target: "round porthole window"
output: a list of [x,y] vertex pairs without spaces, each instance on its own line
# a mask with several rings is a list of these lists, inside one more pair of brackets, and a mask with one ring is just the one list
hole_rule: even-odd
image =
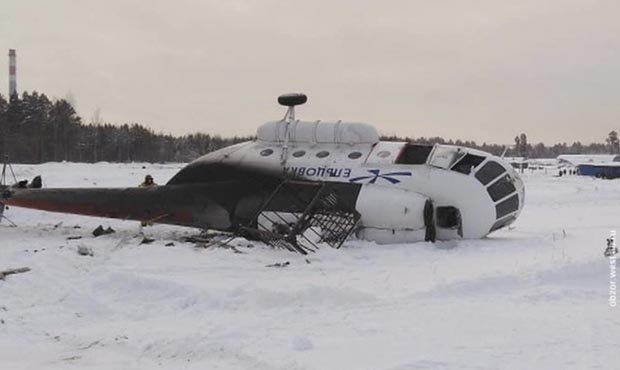
[[355,151],[357,152],[353,152],[349,153],[348,158],[353,159],[357,159],[361,157],[363,153]]
[[377,156],[381,158],[385,158],[390,156],[390,152],[388,151],[381,151],[377,153]]
[[320,158],[324,158],[328,156],[329,156],[330,153],[327,151],[321,151],[316,154],[316,157]]
[[271,149],[265,149],[260,152],[261,157],[262,156],[269,156],[275,152]]
[[299,151],[297,151],[292,154],[294,156],[292,157],[298,158],[303,156],[307,153],[305,151],[301,150]]

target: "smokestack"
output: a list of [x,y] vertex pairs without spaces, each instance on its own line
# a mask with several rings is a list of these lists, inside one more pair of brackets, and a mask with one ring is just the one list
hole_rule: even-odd
[[10,97],[17,93],[17,89],[16,68],[16,52],[14,49],[10,49],[9,52],[9,97]]

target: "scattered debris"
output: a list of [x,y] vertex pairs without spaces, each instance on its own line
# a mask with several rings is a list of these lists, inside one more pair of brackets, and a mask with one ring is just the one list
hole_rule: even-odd
[[0,271],[0,280],[4,280],[6,276],[13,274],[23,273],[31,271],[32,270],[28,267],[22,267],[24,268],[19,268],[6,270],[4,271]]
[[205,243],[199,242],[201,243],[195,243],[194,247],[198,249],[198,248],[207,249],[211,247],[213,245],[207,244],[209,243]]
[[311,261],[310,260],[306,258],[305,261],[307,264],[311,264]]
[[81,226],[79,225],[75,225],[74,224],[73,229],[81,229]]
[[77,240],[82,239],[82,236],[70,236],[65,239],[69,240]]
[[56,229],[60,227],[60,225],[61,227],[63,223],[62,221],[54,225],[54,229]]
[[165,244],[165,247],[172,247],[176,245],[172,242],[168,242],[170,243]]
[[234,246],[229,246],[229,249],[233,250],[234,253],[239,254],[246,254],[246,252],[244,252],[238,249]]
[[80,350],[84,350],[89,349],[94,346],[100,343],[100,340],[97,340],[85,346],[78,348]]
[[38,175],[39,176],[34,177],[30,184],[27,186],[30,188],[38,189],[42,188],[42,177]]
[[200,234],[189,236],[182,237],[180,241],[191,243],[209,243],[215,240],[221,241],[222,240],[227,240],[235,237],[235,235],[230,233],[222,232],[215,232],[206,230],[202,230]]
[[155,240],[155,239],[147,237],[144,237],[142,241],[141,240],[140,245],[145,244],[150,244],[154,242]]
[[97,236],[103,235],[104,231],[105,231],[101,225],[99,225],[92,233],[94,237],[99,237]]
[[290,262],[288,261],[286,261],[282,263],[277,263],[266,265],[266,267],[282,268],[286,267],[290,265]]
[[94,253],[92,249],[86,246],[82,245],[80,245],[77,250],[78,254],[84,256],[94,256]]
[[190,236],[184,237],[183,236],[182,241],[190,243],[197,243],[195,244],[202,243],[207,243],[211,242],[212,238],[213,237],[207,237],[200,235],[202,236]]
[[82,356],[70,356],[72,357],[62,358],[61,361],[72,361],[76,360],[81,359]]
[[[242,236],[248,239],[261,241],[275,248],[279,248],[306,255],[310,252],[316,252],[319,243],[326,243],[334,248],[338,249],[353,231],[361,217],[360,213],[354,209],[346,209],[340,200],[338,186],[334,184],[324,183],[310,184],[307,189],[308,195],[303,197],[299,195],[301,190],[299,184],[293,181],[284,180],[271,194],[254,215],[249,223],[239,226],[238,231],[234,236]],[[274,211],[279,208],[271,202],[285,202],[290,203],[289,208],[297,211],[293,212]]]
[[212,241],[208,243],[200,242],[199,242],[194,245],[195,248],[209,249],[214,248],[231,249],[234,253],[239,254],[247,254],[247,252],[242,251],[237,248],[236,246],[228,244],[229,241]]
[[[203,231],[201,234],[193,236],[188,236],[181,239],[184,242],[194,243],[196,248],[208,249],[213,248],[220,248],[229,249],[238,254],[246,254],[246,252],[240,251],[236,246],[229,244],[238,237],[237,235],[228,233],[223,233],[219,232],[215,233]],[[255,246],[251,244],[247,244],[247,248],[252,248]]]
[[116,244],[112,250],[116,250],[121,248],[127,244],[131,238],[132,237],[126,236],[125,236]]
[[109,227],[106,229],[102,228],[104,227],[100,225],[91,233],[96,237],[97,237],[101,235],[105,235],[115,233],[115,230],[110,227]]

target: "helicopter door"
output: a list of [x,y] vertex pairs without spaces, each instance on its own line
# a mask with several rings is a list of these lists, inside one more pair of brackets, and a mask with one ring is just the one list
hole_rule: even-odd
[[459,209],[455,207],[449,206],[438,206],[435,210],[435,218],[437,230],[438,234],[443,238],[444,238],[448,235],[456,234],[462,237],[462,224],[461,215]]

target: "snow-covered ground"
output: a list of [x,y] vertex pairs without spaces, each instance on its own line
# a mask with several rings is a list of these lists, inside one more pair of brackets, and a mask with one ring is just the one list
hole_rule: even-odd
[[[325,247],[309,258],[241,240],[234,240],[242,255],[230,249],[202,249],[180,241],[180,237],[196,234],[194,229],[158,225],[143,230],[157,241],[140,246],[139,223],[49,213],[12,208],[6,213],[19,227],[0,224],[0,269],[28,266],[33,271],[9,276],[0,283],[0,369],[394,369],[619,369],[620,307],[609,307],[609,262],[602,254],[611,229],[620,231],[620,182],[570,176],[559,178],[537,174],[526,174],[526,205],[520,219],[508,230],[499,231],[482,240],[381,246],[361,241],[348,241],[340,251]],[[51,163],[33,166],[14,166],[20,179],[42,174],[46,186],[136,186],[148,172],[163,184],[183,165]],[[98,225],[114,227],[117,233],[95,238],[90,233]],[[75,250],[82,245],[93,249],[94,257],[79,256]],[[291,262],[284,268],[265,267],[271,263]]]

